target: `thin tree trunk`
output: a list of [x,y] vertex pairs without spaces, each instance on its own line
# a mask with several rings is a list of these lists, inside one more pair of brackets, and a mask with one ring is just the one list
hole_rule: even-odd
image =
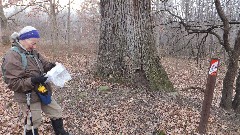
[[221,5],[220,0],[215,0],[215,4],[218,14],[222,21],[224,26],[223,33],[223,46],[228,54],[229,58],[228,70],[223,81],[222,97],[221,99],[220,106],[226,110],[230,110],[232,107],[233,85],[237,73],[238,65],[238,61],[240,53],[240,31],[238,31],[237,38],[235,41],[235,43],[234,48],[231,48],[229,40],[230,32],[230,26],[229,21],[223,10]]
[[56,9],[56,4],[55,0],[50,0],[50,18],[51,22],[52,34],[51,32],[52,36],[52,44],[55,45],[59,45],[58,32],[57,16]]
[[223,86],[222,97],[221,101],[220,106],[227,110],[229,110],[233,107],[232,106],[233,103],[235,106],[234,105],[235,110],[237,107],[236,103],[238,99],[239,93],[239,92],[237,93],[235,97],[235,101],[232,103],[233,89],[233,85],[235,78],[237,74],[238,66],[238,62],[240,54],[240,29],[237,34],[237,39],[236,37],[234,48],[232,52],[232,56],[229,59],[229,63],[227,72],[225,77],[223,81]]
[[238,59],[234,58],[236,59],[230,59],[229,62],[228,69],[224,79],[223,82],[222,98],[221,99],[220,106],[226,110],[230,110],[232,108],[232,104],[233,88],[233,83],[235,79],[237,73],[238,65],[237,63]]
[[70,4],[71,6],[71,0],[69,0],[68,13],[67,26],[67,46],[70,46],[70,39],[71,41],[70,37],[70,33],[71,25],[70,27],[71,23],[70,25],[71,21],[70,18],[71,20],[70,16],[71,18],[71,9]]
[[240,112],[240,73],[239,71],[238,76],[236,82],[236,88],[235,92],[236,92],[234,99],[232,103],[232,106],[235,111],[235,112],[239,114]]
[[0,32],[1,36],[0,34],[2,44],[5,45],[9,45],[10,43],[9,37],[9,33],[7,19],[4,13],[3,9],[2,0],[0,0],[0,19],[1,27]]
[[[232,104],[233,109],[238,113],[240,113],[240,75],[239,73],[236,81],[236,89],[235,91],[236,93],[233,101]],[[239,29],[238,34],[235,45],[235,46],[239,47],[237,49],[239,49],[240,47],[240,31]],[[239,52],[236,52],[237,54],[236,58],[237,56],[236,63],[237,67],[235,67],[238,68],[238,64],[239,56],[240,51],[238,50],[237,51]],[[236,70],[236,71],[234,75],[236,76],[237,72],[237,69]]]

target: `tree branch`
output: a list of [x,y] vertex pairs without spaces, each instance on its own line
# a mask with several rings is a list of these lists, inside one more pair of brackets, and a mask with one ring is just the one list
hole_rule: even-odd
[[223,33],[223,45],[226,51],[229,55],[230,56],[232,56],[232,48],[230,46],[229,39],[230,31],[230,27],[228,19],[225,14],[221,6],[221,4],[219,0],[215,0],[215,4],[216,8],[217,11],[219,16],[223,23],[224,32]]
[[39,7],[44,9],[45,10],[45,14],[46,12],[50,17],[50,13],[49,10],[46,6],[40,5],[38,5]]
[[178,52],[188,47],[190,43],[190,41],[196,36],[196,32],[195,35],[192,36],[189,40],[187,44],[181,48],[175,51],[169,52],[170,55],[174,53]]
[[[165,7],[165,9],[160,11],[163,11],[168,12],[171,16],[175,17],[180,20],[179,21],[178,23],[182,25],[188,33],[188,34],[201,33],[208,33],[214,35],[218,40],[220,44],[224,47],[226,51],[229,55],[230,57],[232,54],[232,50],[234,50],[230,47],[229,38],[230,28],[230,24],[240,24],[240,22],[233,21],[229,22],[222,8],[219,0],[215,0],[215,5],[218,13],[220,17],[222,22],[223,22],[223,25],[203,25],[208,27],[210,28],[204,29],[196,29],[196,26],[194,26],[187,24],[184,19],[180,16],[177,15],[173,13]],[[223,37],[222,37],[213,30],[217,28],[223,28],[224,32]],[[201,28],[201,26],[197,26],[199,28]],[[173,21],[169,22],[172,23]]]
[[22,9],[19,11],[13,14],[6,18],[8,19],[8,20],[12,18],[14,16],[22,12],[26,9],[34,4],[36,0],[32,1],[34,2],[31,2]]
[[209,33],[215,36],[218,40],[221,45],[224,46],[224,42],[222,40],[220,35],[219,35],[215,32],[212,31],[210,32]]

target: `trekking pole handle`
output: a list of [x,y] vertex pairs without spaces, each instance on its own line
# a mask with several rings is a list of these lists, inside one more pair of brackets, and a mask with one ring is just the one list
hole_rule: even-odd
[[30,105],[31,95],[31,93],[27,93],[26,95],[27,97],[26,101],[27,99],[27,105]]

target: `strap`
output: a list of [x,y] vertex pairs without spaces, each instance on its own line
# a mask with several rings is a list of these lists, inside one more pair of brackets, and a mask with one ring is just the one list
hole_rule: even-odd
[[21,56],[23,68],[26,69],[27,65],[27,59],[26,54],[20,52],[18,48],[19,47],[14,46],[10,48],[12,49],[11,50],[15,51],[16,52]]
[[6,79],[5,75],[6,69],[5,69],[3,64],[5,60],[5,58],[3,58],[1,67],[2,71],[2,77],[5,83],[6,83]]

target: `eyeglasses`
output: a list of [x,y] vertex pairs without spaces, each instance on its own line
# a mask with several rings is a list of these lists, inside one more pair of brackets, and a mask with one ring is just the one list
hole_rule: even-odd
[[35,42],[29,39],[25,40],[27,41],[29,45],[35,46],[37,43],[38,42]]

